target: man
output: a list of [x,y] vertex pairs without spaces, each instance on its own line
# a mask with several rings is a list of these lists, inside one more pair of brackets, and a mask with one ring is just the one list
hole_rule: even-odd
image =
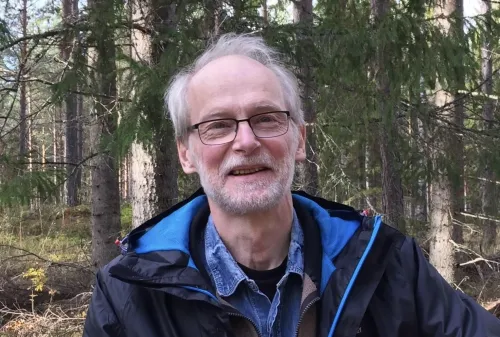
[[415,242],[383,223],[379,217],[365,217],[349,207],[299,193],[290,193],[295,162],[305,160],[305,130],[296,78],[278,61],[276,53],[257,37],[230,34],[223,36],[199,57],[195,63],[175,77],[167,92],[166,102],[176,132],[179,160],[185,173],[198,173],[203,188],[192,197],[140,226],[128,235],[124,254],[100,270],[85,324],[85,337],[126,337],[263,336],[282,337],[304,336],[345,337],[362,336],[379,337],[473,337],[500,336],[500,322],[468,297],[452,289],[426,260]]

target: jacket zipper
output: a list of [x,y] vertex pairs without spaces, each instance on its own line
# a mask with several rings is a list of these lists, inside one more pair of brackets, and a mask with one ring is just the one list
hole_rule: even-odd
[[257,336],[262,337],[259,331],[255,322],[249,318],[241,314],[230,311],[231,312],[227,312],[228,315],[231,316],[242,318],[250,322],[254,328],[257,334]]
[[309,302],[309,303],[304,309],[301,314],[298,322],[297,325],[296,331],[294,336],[297,337],[298,337],[300,326],[306,313],[314,304],[320,300],[320,298],[318,297],[316,297]]
[[359,271],[362,267],[366,258],[369,253],[376,238],[382,222],[380,217],[375,218],[375,223],[372,234],[367,246],[360,259],[356,267],[352,276],[342,297],[329,332],[328,337],[333,337],[334,333],[343,310],[348,297],[356,279],[359,273]]

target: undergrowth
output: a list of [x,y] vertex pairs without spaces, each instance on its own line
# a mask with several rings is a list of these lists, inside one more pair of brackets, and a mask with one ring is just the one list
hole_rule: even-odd
[[[43,205],[37,210],[22,208],[0,209],[0,337],[29,336],[37,337],[54,336],[82,336],[82,328],[94,278],[94,271],[91,265],[91,209],[86,205],[71,207],[52,205]],[[122,236],[131,229],[132,217],[131,206],[126,204],[122,208]]]

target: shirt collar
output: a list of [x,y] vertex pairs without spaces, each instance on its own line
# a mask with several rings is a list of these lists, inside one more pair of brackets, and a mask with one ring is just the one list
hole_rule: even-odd
[[[217,231],[211,216],[209,216],[208,222],[205,231],[205,252],[208,271],[215,285],[217,291],[221,296],[226,297],[231,296],[242,281],[250,281],[248,277],[245,275],[224,244]],[[304,265],[303,256],[303,246],[304,238],[302,229],[299,223],[297,215],[294,210],[293,217],[290,246],[289,249],[287,266],[285,275],[292,273],[296,273],[302,277]]]

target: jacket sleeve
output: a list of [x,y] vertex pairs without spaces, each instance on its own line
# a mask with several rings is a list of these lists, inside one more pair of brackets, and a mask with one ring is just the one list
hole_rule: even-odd
[[88,310],[84,326],[83,337],[124,337],[125,335],[121,333],[121,328],[107,291],[105,282],[103,282],[103,278],[102,271],[98,271],[96,279],[96,283]]
[[500,320],[492,315],[471,298],[463,293],[452,288],[433,266],[428,262],[416,242],[412,239],[407,239],[402,248],[405,256],[414,260],[406,267],[413,266],[408,268],[412,278],[418,324],[420,328],[420,336],[424,337],[500,337]]

